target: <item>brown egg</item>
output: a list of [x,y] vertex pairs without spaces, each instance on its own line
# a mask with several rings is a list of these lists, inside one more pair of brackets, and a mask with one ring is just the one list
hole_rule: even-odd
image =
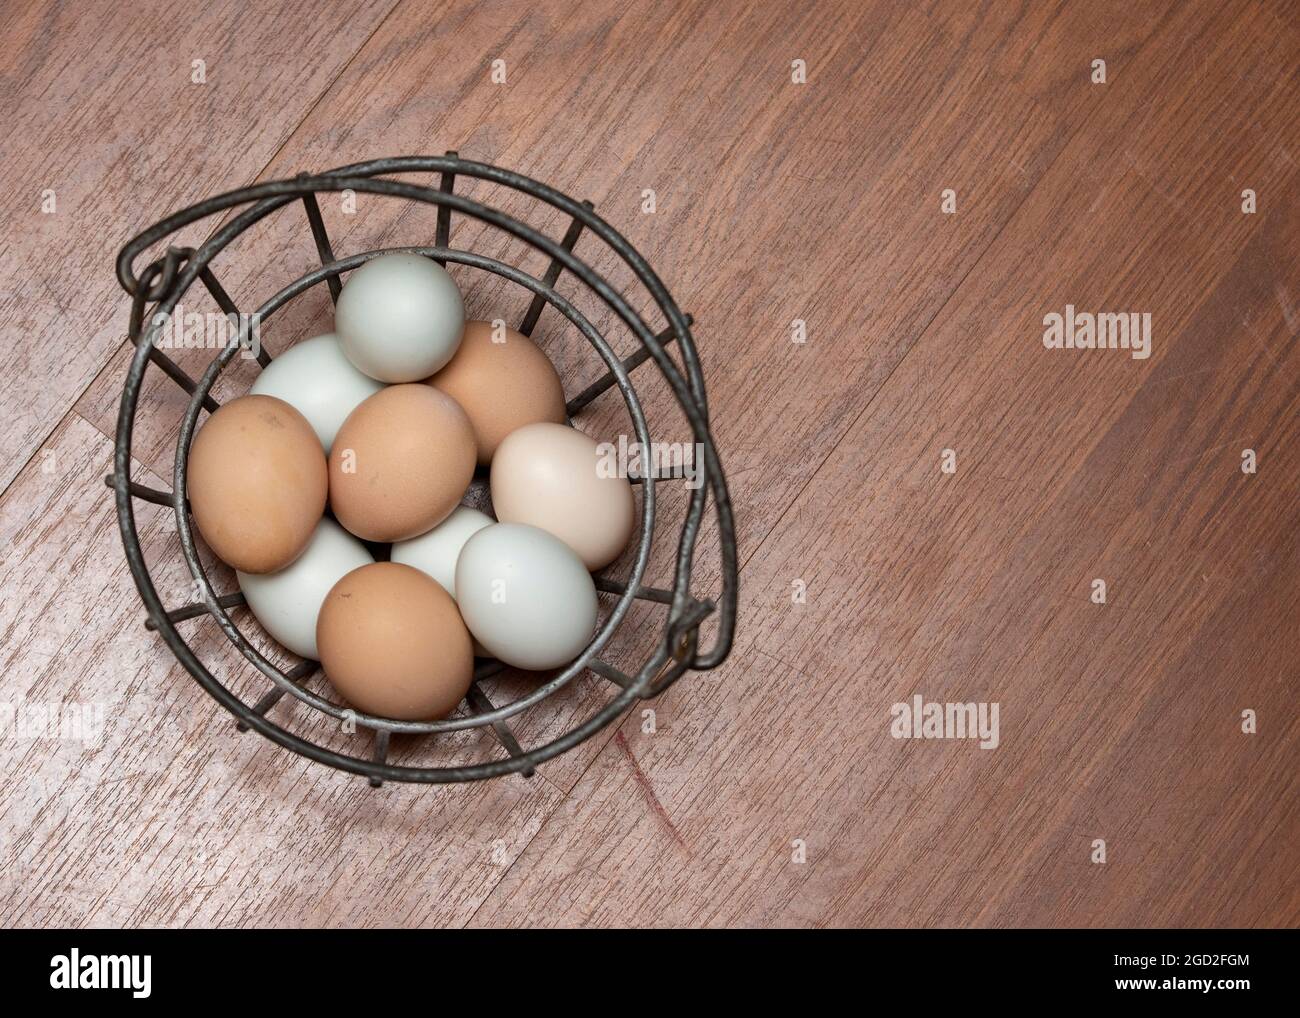
[[426,532],[446,518],[465,495],[475,467],[474,432],[463,410],[451,397],[423,383],[388,386],[366,399],[353,410],[337,432],[329,457],[329,502],[340,524],[360,538],[381,542],[401,541]]
[[607,458],[595,441],[572,427],[539,422],[517,430],[506,438],[493,459],[489,485],[496,517],[501,523],[524,523],[546,530],[569,545],[579,556],[589,571],[600,569],[618,557],[628,543],[635,525],[635,500],[629,481],[608,470]]
[[464,698],[474,675],[470,635],[451,596],[432,578],[412,567],[388,561],[364,565],[343,576],[326,595],[317,621],[316,638],[322,667],[333,685],[347,701],[362,712],[396,720],[429,720],[448,716]]
[[538,422],[566,423],[565,398],[558,374],[546,355],[526,336],[503,326],[494,341],[492,323],[470,320],[465,326],[460,346],[450,362],[427,382],[454,398],[466,412],[474,429],[479,464],[487,465],[503,439],[513,431],[525,425]]
[[327,491],[327,473],[324,453],[311,425],[296,409],[280,399],[264,395],[246,395],[221,406],[200,428],[190,446],[186,484],[195,524],[215,555],[236,569],[253,574],[274,572],[292,563],[306,547],[324,513]]

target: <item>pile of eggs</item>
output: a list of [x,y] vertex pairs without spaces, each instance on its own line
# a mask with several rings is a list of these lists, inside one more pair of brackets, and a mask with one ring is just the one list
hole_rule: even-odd
[[[447,716],[461,703],[471,684],[476,654],[531,671],[561,667],[585,647],[597,624],[597,597],[591,573],[617,559],[631,537],[636,512],[629,480],[599,470],[596,442],[566,424],[564,391],[552,363],[531,340],[501,324],[466,320],[462,296],[447,271],[427,257],[386,253],[353,271],[336,301],[334,332],[299,343],[269,364],[246,395],[219,407],[196,434],[189,453],[187,487],[195,526],[214,553],[235,569],[248,606],[267,631],[290,651],[319,663],[336,690],[357,710],[395,720],[430,720]],[[495,519],[461,503],[478,468],[487,468]]]

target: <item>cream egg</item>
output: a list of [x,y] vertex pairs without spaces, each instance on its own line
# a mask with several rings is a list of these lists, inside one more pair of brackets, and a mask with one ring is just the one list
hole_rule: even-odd
[[595,441],[566,425],[542,422],[528,425],[509,434],[497,449],[491,464],[490,485],[494,510],[499,521],[528,524],[553,533],[572,548],[590,571],[600,569],[618,557],[629,542],[635,523],[635,502],[630,482],[612,469]]
[[542,670],[562,666],[578,655],[591,638],[596,625],[598,607],[595,586],[584,565],[568,545],[546,531],[528,525],[503,523],[486,527],[473,534],[462,548],[456,568],[456,595],[461,615],[472,634],[491,655],[508,665],[531,670]]
[[335,329],[348,360],[366,375],[387,383],[415,382],[429,377],[450,361],[460,344],[464,323],[464,308],[461,294],[448,272],[431,259],[418,255],[394,253],[375,257],[352,272],[341,290],[335,311]]
[[301,413],[311,425],[327,455],[341,424],[356,406],[383,387],[382,383],[359,371],[344,354],[336,335],[328,333],[298,343],[274,359],[259,375],[251,387],[250,393],[269,395],[287,402]]
[[315,532],[303,553],[288,567],[270,574],[236,573],[240,588],[252,613],[272,637],[296,655],[318,661],[316,629],[321,606],[330,589],[346,574],[373,561],[365,546],[326,516],[318,523]]

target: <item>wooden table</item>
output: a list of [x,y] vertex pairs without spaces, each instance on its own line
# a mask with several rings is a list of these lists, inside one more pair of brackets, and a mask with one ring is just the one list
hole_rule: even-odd
[[[1295,2],[883,3],[211,3],[51,4],[4,4],[4,240],[0,250],[0,659],[7,727],[0,745],[0,921],[7,925],[1293,925],[1298,921],[1300,478],[1300,8]],[[742,599],[735,652],[720,670],[688,678],[532,777],[447,787],[367,786],[235,730],[142,623],[105,477],[125,368],[127,303],[112,274],[120,244],[163,215],[221,190],[384,155],[447,151],[514,168],[585,199],[640,248],[695,319],[716,435],[738,512]],[[315,255],[299,208],[276,215],[220,256],[220,277],[244,308],[309,269]],[[431,242],[434,213],[364,196],[354,216],[326,209],[337,252]],[[1151,353],[1045,347],[1045,318],[1077,312],[1150,314]],[[142,402],[135,479],[167,488],[183,394],[154,371]],[[894,738],[895,704],[997,703],[999,740]],[[190,583],[168,513],[141,508],[141,539],[166,603],[185,604]],[[528,745],[554,737],[609,696],[593,676],[516,725]],[[595,377],[589,351],[548,311],[537,333],[573,392]],[[247,696],[259,689],[209,618],[184,631],[203,658]],[[313,292],[264,337],[273,352],[328,326],[328,299]],[[528,300],[513,289],[464,275],[471,314],[518,316]],[[87,708],[96,738],[54,738],[30,719]],[[665,387],[641,371],[657,435],[684,438]],[[472,734],[402,753],[492,759],[491,737]],[[664,584],[681,503],[669,495],[650,581]],[[523,249],[465,221],[452,242],[517,259]],[[281,703],[274,719],[348,746],[299,704]],[[582,421],[594,435],[628,430],[612,395]],[[653,639],[657,620],[643,613],[623,635],[628,661]],[[238,395],[253,377],[247,363],[220,380],[218,399]],[[716,549],[706,534],[699,575],[716,582]],[[198,371],[212,351],[186,350],[177,359]],[[179,240],[198,244],[218,225],[206,221]],[[596,314],[622,353],[634,342]]]

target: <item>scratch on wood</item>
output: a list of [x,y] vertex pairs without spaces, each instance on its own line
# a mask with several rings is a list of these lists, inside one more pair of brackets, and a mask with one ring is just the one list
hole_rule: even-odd
[[677,844],[690,855],[690,849],[687,843],[672,822],[667,812],[657,797],[652,786],[632,752],[624,734],[619,730],[614,739],[631,764],[634,778],[655,815]]
[[1288,292],[1284,284],[1279,280],[1274,283],[1275,293],[1279,306],[1290,332],[1294,335],[1300,330],[1300,319],[1291,303]]

